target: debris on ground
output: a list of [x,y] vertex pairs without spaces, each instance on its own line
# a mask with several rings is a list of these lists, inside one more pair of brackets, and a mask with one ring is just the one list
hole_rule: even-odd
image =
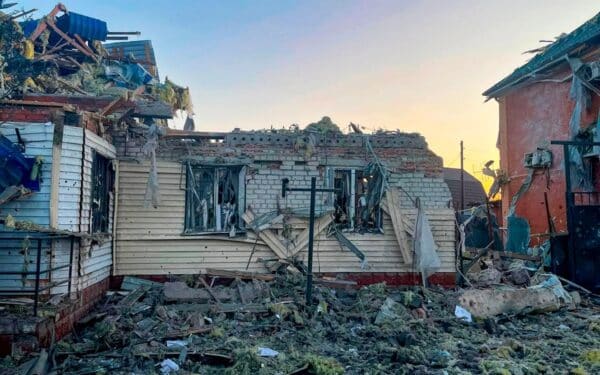
[[505,314],[519,314],[533,312],[539,313],[556,311],[563,307],[574,307],[573,297],[564,289],[556,276],[549,275],[544,281],[537,285],[525,288],[517,288],[509,286],[502,286],[497,288],[477,289],[466,290],[459,298],[461,305],[466,306],[471,314],[477,318],[485,318]]
[[[315,286],[313,304],[307,307],[304,298],[305,277],[295,274],[279,274],[271,281],[252,279],[247,274],[245,280],[201,275],[173,280],[163,284],[128,277],[124,285],[128,293],[109,292],[95,311],[77,325],[76,331],[49,349],[47,360],[40,354],[41,362],[51,364],[54,373],[105,374],[394,374],[464,373],[509,374],[565,373],[591,374],[600,372],[600,306],[593,295],[581,294],[576,311],[570,304],[558,304],[551,309],[515,309],[484,315],[479,311],[494,308],[500,302],[494,293],[523,293],[529,299],[529,293],[558,293],[561,299],[571,295],[554,275],[532,275],[530,286],[521,288],[495,285],[484,289],[450,290],[417,287],[391,288],[382,283],[359,288]],[[25,356],[17,361],[7,357],[2,363],[3,373],[8,373],[30,360]],[[470,293],[479,296],[490,294],[473,305],[463,299]],[[30,365],[41,363],[35,359]]]

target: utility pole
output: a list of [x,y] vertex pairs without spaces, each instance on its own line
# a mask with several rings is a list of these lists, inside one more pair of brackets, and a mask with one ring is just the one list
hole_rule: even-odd
[[316,192],[335,192],[339,189],[328,188],[318,189],[316,187],[316,177],[311,177],[311,188],[288,188],[289,180],[288,178],[282,179],[282,197],[286,198],[286,192],[310,192],[309,232],[308,245],[308,259],[307,272],[306,295],[306,302],[307,306],[310,306],[312,302],[312,288],[313,274],[312,270],[313,266],[313,251],[314,233],[315,211]]
[[463,142],[461,139],[460,144],[460,167],[461,171],[460,178],[460,211],[464,211],[465,207],[464,202],[464,149]]

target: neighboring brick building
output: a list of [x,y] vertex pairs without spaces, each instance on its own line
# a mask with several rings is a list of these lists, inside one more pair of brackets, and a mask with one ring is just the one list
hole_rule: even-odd
[[[600,153],[598,147],[578,146],[569,148],[571,176],[565,176],[565,153],[562,145],[552,145],[551,141],[574,141],[585,143],[599,140],[600,80],[600,13],[569,34],[563,35],[505,78],[483,93],[488,99],[496,99],[499,105],[499,123],[498,146],[500,153],[500,167],[504,173],[502,180],[502,203],[503,217],[512,213],[527,220],[531,228],[531,246],[539,244],[556,235],[570,233],[569,252],[572,278],[578,282],[596,287],[600,287],[600,279],[596,275],[600,274],[600,235],[600,211],[598,191],[600,171],[598,160]],[[573,194],[566,194],[568,177]],[[563,262],[554,254],[553,262]]]

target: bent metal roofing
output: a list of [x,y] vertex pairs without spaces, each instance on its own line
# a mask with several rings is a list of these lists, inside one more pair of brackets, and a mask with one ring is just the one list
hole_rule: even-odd
[[541,52],[536,55],[526,63],[485,91],[482,95],[490,98],[502,96],[499,94],[522,80],[532,74],[548,66],[561,61],[575,49],[594,39],[600,37],[600,13],[599,13],[567,35],[560,37]]

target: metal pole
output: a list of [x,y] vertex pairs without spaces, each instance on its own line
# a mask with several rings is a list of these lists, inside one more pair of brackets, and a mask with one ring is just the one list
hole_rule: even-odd
[[70,252],[69,265],[69,269],[68,278],[69,276],[68,283],[68,290],[69,298],[70,298],[72,282],[72,265],[73,261],[74,245],[74,238],[75,237],[71,236],[70,241]]
[[495,250],[495,239],[492,222],[490,208],[489,200],[486,196],[485,201],[486,205],[486,209],[488,224],[488,230],[489,240],[494,244],[490,247]]
[[465,207],[464,202],[464,151],[463,142],[461,139],[460,144],[460,167],[461,171],[460,178],[460,211],[464,211]]
[[575,234],[573,230],[573,217],[572,219],[573,202],[571,190],[571,176],[569,144],[564,143],[563,147],[565,170],[565,184],[566,182],[565,191],[566,208],[568,237],[568,248],[569,270],[569,278],[572,280],[577,281],[575,263],[576,265],[575,242]]
[[41,248],[42,248],[41,244],[42,240],[38,238],[37,246],[37,250],[36,271],[35,277],[34,304],[34,316],[37,316],[38,303],[39,295],[40,273],[41,267]]
[[312,299],[312,288],[313,274],[312,270],[313,266],[313,241],[314,231],[315,211],[316,181],[316,177],[311,177],[310,204],[309,228],[308,249],[308,270],[307,274],[306,295],[306,302],[307,306],[311,305]]

